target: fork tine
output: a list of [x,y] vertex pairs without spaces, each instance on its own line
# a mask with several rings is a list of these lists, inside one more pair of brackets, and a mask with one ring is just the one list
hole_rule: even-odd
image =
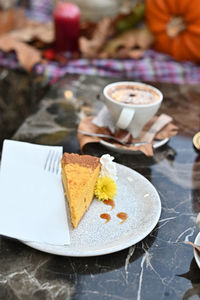
[[60,158],[58,163],[57,174],[60,174],[61,172],[61,163],[60,162],[61,158]]
[[55,152],[55,154],[53,160],[52,167],[52,171],[53,173],[57,173],[58,164],[59,158],[59,153]]
[[51,172],[52,172],[54,168],[54,163],[53,165],[54,160],[53,162],[54,156],[54,151],[50,152],[52,153],[49,160],[49,166],[48,171]]
[[45,162],[44,169],[45,171],[50,172],[56,174],[58,174],[60,171],[60,160],[61,158],[59,153],[53,150],[50,150],[48,154]]
[[47,158],[46,165],[46,171],[51,172],[53,172],[54,168],[54,151],[52,150],[50,150]]
[[45,163],[44,168],[44,170],[47,170],[49,165],[49,161],[51,154],[51,149],[48,153]]
[[60,163],[61,157],[59,153],[57,155],[56,171],[56,174],[60,173],[60,166],[61,168]]
[[56,167],[57,157],[57,153],[53,151],[52,158],[51,159],[51,163],[49,171],[53,173],[57,172],[56,171]]

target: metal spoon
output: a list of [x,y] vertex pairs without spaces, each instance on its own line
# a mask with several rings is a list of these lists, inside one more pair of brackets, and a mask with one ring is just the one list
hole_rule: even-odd
[[95,137],[99,137],[111,139],[123,145],[131,145],[138,146],[142,145],[147,144],[146,142],[130,143],[131,144],[126,143],[123,139],[120,139],[110,135],[105,134],[93,133],[80,130],[78,130],[78,133],[89,136]]

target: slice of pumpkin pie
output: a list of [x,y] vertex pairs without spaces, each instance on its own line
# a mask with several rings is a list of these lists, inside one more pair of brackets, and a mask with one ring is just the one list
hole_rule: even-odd
[[101,166],[99,158],[88,155],[83,155],[64,153],[61,161],[62,173],[62,178],[64,186],[65,192],[66,197],[69,205],[71,216],[71,220],[74,228],[77,227],[81,219],[89,207],[91,203],[94,196],[95,185],[100,172]]

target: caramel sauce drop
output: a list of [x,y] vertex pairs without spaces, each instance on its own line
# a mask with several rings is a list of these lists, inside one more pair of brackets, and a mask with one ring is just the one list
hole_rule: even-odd
[[128,217],[128,214],[123,212],[121,212],[117,214],[117,217],[121,219],[123,220],[119,223],[121,224],[125,222]]
[[105,223],[108,223],[110,221],[111,217],[109,214],[104,213],[100,215],[101,218],[106,220]]
[[105,205],[110,205],[112,207],[111,210],[115,207],[115,202],[111,199],[107,199],[109,200],[105,200],[103,201]]

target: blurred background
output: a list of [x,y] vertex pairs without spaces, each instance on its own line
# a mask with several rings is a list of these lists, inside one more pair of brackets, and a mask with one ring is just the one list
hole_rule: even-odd
[[48,87],[53,85],[61,78],[68,74],[74,74],[100,77],[107,77],[111,79],[120,78],[138,81],[178,84],[199,84],[200,80],[200,22],[200,11],[199,0],[188,0],[183,3],[178,0],[79,0],[63,1],[41,0],[0,0],[0,135],[2,139],[13,134],[21,123],[34,109]]

